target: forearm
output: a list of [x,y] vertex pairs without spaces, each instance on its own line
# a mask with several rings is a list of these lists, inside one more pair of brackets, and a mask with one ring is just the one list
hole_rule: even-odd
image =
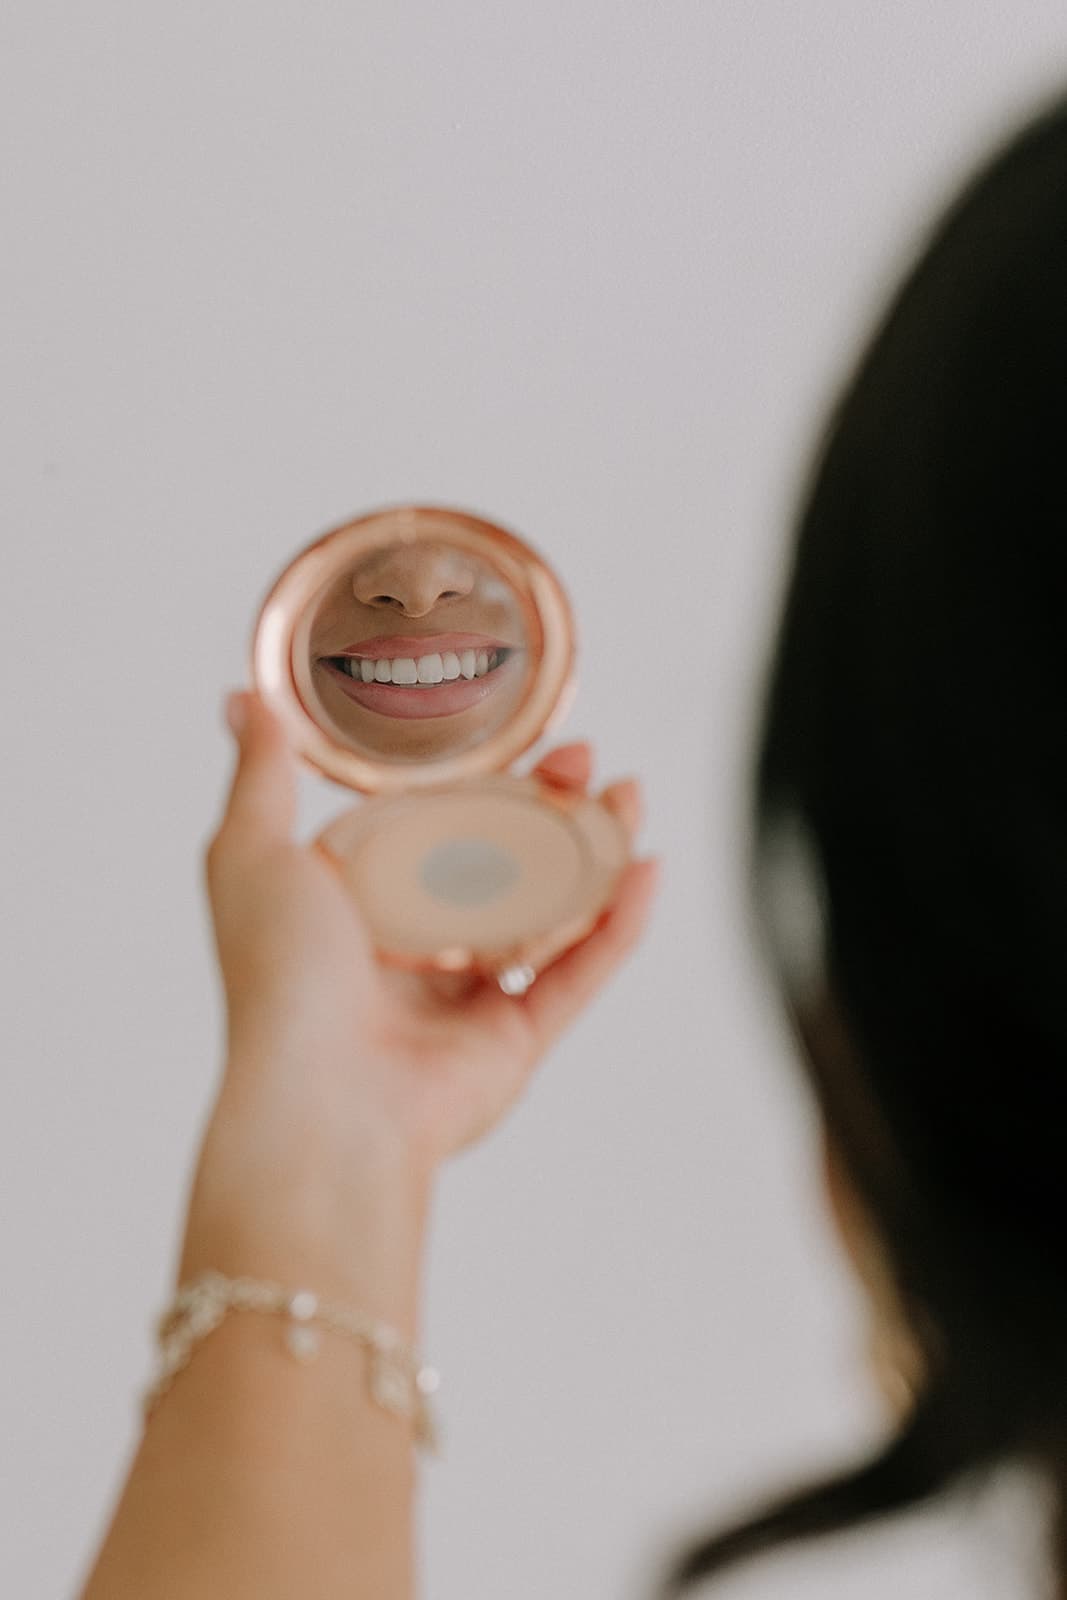
[[[290,1600],[296,1593],[309,1600],[408,1600],[413,1593],[415,1452],[411,1425],[374,1404],[367,1385],[367,1353],[340,1335],[324,1332],[316,1361],[297,1363],[286,1347],[281,1317],[236,1311],[202,1343],[153,1412],[83,1600]],[[372,1156],[332,1175],[327,1160],[284,1171],[247,1206],[248,1164],[228,1148],[224,1160],[202,1162],[192,1198],[179,1278],[185,1280],[208,1268],[300,1288],[389,1322],[409,1340],[417,1339],[420,1268],[429,1191],[393,1161]],[[226,1120],[213,1126],[207,1144],[233,1138]],[[214,1175],[226,1173],[225,1191]]]

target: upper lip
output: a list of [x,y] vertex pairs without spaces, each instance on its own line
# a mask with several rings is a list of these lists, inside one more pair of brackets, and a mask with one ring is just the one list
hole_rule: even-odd
[[484,650],[511,648],[503,640],[482,634],[453,632],[429,634],[420,636],[382,635],[359,641],[330,652],[326,658],[341,656],[360,656],[373,659],[392,659],[419,658],[430,654],[450,652],[457,653],[467,649]]

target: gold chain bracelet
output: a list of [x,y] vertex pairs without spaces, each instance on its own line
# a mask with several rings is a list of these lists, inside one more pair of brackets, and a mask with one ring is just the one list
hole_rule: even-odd
[[417,1443],[432,1453],[439,1453],[438,1433],[428,1400],[439,1385],[435,1369],[422,1363],[394,1329],[370,1317],[323,1302],[311,1290],[287,1290],[280,1285],[243,1278],[230,1278],[209,1270],[178,1289],[173,1301],[156,1325],[160,1359],[157,1374],[143,1396],[143,1409],[147,1419],[178,1373],[188,1365],[197,1346],[233,1311],[250,1311],[283,1316],[286,1320],[285,1341],[291,1356],[304,1363],[315,1360],[320,1348],[320,1329],[336,1332],[363,1346],[369,1353],[369,1390],[376,1403],[393,1414],[413,1422]]

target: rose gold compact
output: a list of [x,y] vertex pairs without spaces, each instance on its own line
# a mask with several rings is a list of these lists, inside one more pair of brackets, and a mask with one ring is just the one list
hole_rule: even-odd
[[282,720],[298,752],[328,778],[374,797],[335,819],[318,838],[335,859],[384,959],[412,968],[478,972],[496,977],[507,993],[522,993],[542,967],[586,935],[611,900],[630,851],[621,824],[601,802],[563,786],[505,770],[564,714],[572,688],[574,633],[571,611],[559,581],[532,548],[504,528],[464,512],[425,506],[401,506],[368,514],[328,532],[300,553],[274,583],[259,613],[252,645],[252,677],[258,691]]

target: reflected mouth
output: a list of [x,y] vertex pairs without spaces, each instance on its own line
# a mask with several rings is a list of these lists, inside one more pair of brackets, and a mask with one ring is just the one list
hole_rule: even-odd
[[[424,652],[418,655],[385,654],[381,646],[387,645],[392,649],[415,642],[396,639],[368,641],[341,655],[320,657],[319,662],[347,696],[369,710],[391,717],[419,718],[455,715],[487,699],[506,681],[511,683],[524,652],[486,639],[479,648],[458,636],[440,636],[418,641]],[[454,647],[425,650],[427,645],[448,643]]]
[[458,651],[450,650],[425,653],[418,656],[397,656],[354,654],[322,658],[353,679],[366,684],[375,682],[405,687],[431,687],[446,682],[483,678],[503,664],[515,652],[507,647],[476,649],[468,647]]

